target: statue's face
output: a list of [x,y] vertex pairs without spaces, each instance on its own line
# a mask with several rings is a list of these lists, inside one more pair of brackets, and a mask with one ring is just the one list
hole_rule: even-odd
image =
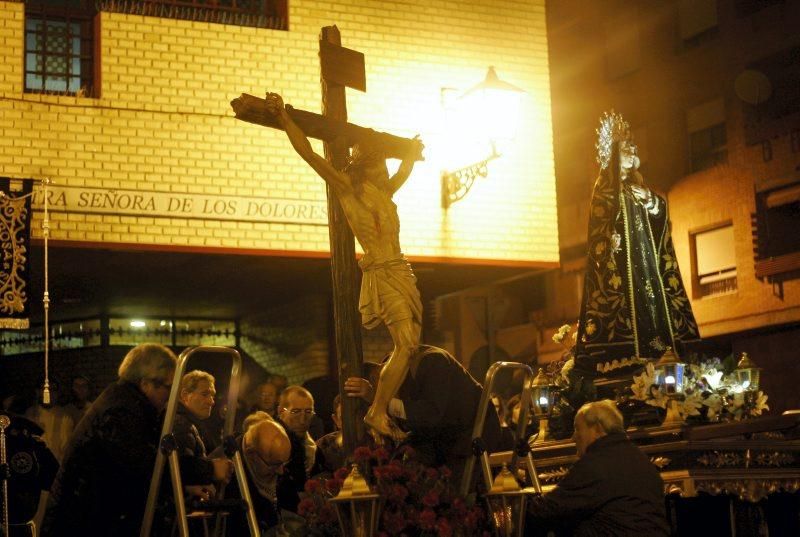
[[639,159],[637,155],[637,149],[635,145],[623,142],[620,148],[620,165],[623,170],[637,169],[639,165]]
[[382,181],[388,180],[388,172],[383,154],[376,148],[366,144],[360,143],[353,147],[351,162],[351,167],[360,170],[360,174],[363,179],[376,183]]

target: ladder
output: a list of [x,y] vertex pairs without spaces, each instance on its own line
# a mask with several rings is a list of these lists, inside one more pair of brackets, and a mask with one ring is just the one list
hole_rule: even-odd
[[483,436],[487,410],[490,403],[490,399],[495,387],[496,376],[499,371],[506,369],[523,371],[524,375],[520,399],[520,412],[514,440],[515,444],[511,460],[508,466],[513,472],[517,465],[520,458],[524,459],[525,467],[532,486],[535,492],[541,493],[541,487],[529,444],[524,437],[529,415],[533,401],[531,391],[534,374],[529,366],[521,363],[500,361],[493,364],[487,372],[485,381],[472,434],[472,448],[474,456],[467,460],[462,477],[460,492],[462,496],[467,496],[471,491],[473,480],[473,475],[476,459],[480,460],[486,492],[492,488],[493,478],[490,461],[490,457]]
[[[238,451],[232,435],[234,424],[242,362],[239,352],[232,348],[221,346],[199,346],[185,349],[178,358],[165,416],[141,529],[139,537],[150,537],[165,464],[168,459],[179,533],[180,537],[189,537],[189,530],[186,505],[180,472],[178,452],[173,430],[180,389],[180,382],[190,358],[195,352],[227,354],[232,360],[228,397],[228,409],[224,422],[223,435],[226,455],[232,459],[234,466],[234,472],[242,499],[238,505],[246,507],[246,516],[251,537],[256,537],[260,534],[245,474],[242,457]],[[214,535],[221,535],[221,512],[228,510],[233,503],[229,500],[223,500],[224,486],[217,493],[216,501],[211,501],[202,510],[218,512]]]

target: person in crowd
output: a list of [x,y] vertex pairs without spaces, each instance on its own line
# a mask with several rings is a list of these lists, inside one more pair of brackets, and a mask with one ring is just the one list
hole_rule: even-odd
[[[248,416],[243,423],[244,432],[235,440],[242,455],[246,481],[260,530],[264,535],[271,535],[279,529],[286,534],[293,533],[286,528],[302,525],[302,519],[293,514],[282,511],[278,506],[278,495],[277,490],[278,482],[291,455],[291,441],[284,428],[264,411],[258,411]],[[232,516],[228,523],[228,535],[249,535],[246,517],[242,515]],[[237,483],[233,481],[226,490],[226,496],[230,498],[241,498]]]
[[267,413],[273,418],[277,417],[278,397],[279,392],[277,386],[271,382],[265,381],[256,386],[254,393],[254,405],[251,412],[262,411]]
[[291,385],[286,388],[280,396],[278,421],[285,429],[291,441],[292,446],[290,459],[286,467],[286,471],[278,481],[278,500],[281,507],[289,511],[296,512],[299,501],[299,493],[304,490],[305,483],[308,477],[317,473],[317,447],[315,442],[308,432],[311,421],[314,414],[314,399],[310,392],[301,386],[297,385]]
[[574,439],[579,459],[551,491],[531,499],[528,508],[528,527],[546,530],[555,529],[558,534],[581,536],[609,535],[622,536],[669,536],[663,491],[663,482],[656,468],[642,452],[626,436],[622,416],[612,401],[603,400],[585,404],[578,411],[574,419]]
[[342,434],[342,410],[341,395],[336,395],[333,405],[335,410],[331,416],[336,430],[323,436],[317,440],[318,459],[320,466],[320,470],[331,473],[344,466],[347,453],[344,452]]
[[92,536],[101,535],[134,536],[139,534],[159,439],[159,412],[164,409],[169,397],[176,361],[174,353],[163,345],[148,343],[138,345],[129,351],[121,363],[118,373],[119,380],[105,389],[91,406],[79,424],[67,446],[63,461],[52,488],[43,523],[42,535],[53,536]]
[[180,383],[179,400],[173,427],[173,432],[180,453],[186,456],[181,467],[181,472],[185,485],[190,486],[210,485],[215,482],[228,481],[233,470],[232,462],[226,457],[208,458],[205,444],[200,433],[201,422],[210,417],[214,404],[215,394],[214,377],[207,372],[196,370],[183,375]]
[[[472,455],[471,447],[472,433],[483,388],[456,359],[442,348],[420,344],[412,355],[409,373],[401,385],[396,397],[389,402],[389,411],[410,434],[407,443],[414,448],[420,461],[431,466],[447,465],[456,476],[460,475],[468,458]],[[499,421],[494,406],[488,403],[483,437],[490,452],[509,447],[502,445]],[[373,385],[366,378],[350,377],[345,382],[345,394],[351,397],[360,397],[369,403],[374,395]]]
[[224,429],[224,423],[228,408],[227,401],[227,390],[222,389],[215,395],[214,406],[209,418],[201,421],[199,430],[207,451],[212,452],[222,444]]
[[44,431],[42,439],[60,463],[63,459],[65,449],[76,424],[63,407],[56,404],[60,394],[59,384],[54,380],[49,383],[51,403],[47,405],[42,403],[43,391],[42,386],[36,389],[36,401],[25,413],[25,417],[38,424]]
[[276,387],[278,396],[280,396],[285,389],[287,388],[288,384],[288,380],[286,376],[281,374],[270,374],[267,378],[267,382],[271,383]]
[[90,398],[91,392],[91,384],[87,376],[82,375],[78,375],[72,378],[70,399],[64,407],[64,410],[71,418],[76,426],[79,422],[92,402]]

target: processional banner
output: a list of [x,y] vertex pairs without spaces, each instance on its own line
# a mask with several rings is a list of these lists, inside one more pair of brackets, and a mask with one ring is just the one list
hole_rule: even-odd
[[29,329],[29,309],[28,292],[29,276],[28,265],[30,250],[31,196],[34,180],[22,180],[22,190],[11,191],[11,178],[0,178],[0,255],[2,255],[2,266],[0,266],[0,329]]

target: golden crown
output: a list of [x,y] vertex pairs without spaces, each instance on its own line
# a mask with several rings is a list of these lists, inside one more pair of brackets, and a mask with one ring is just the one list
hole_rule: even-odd
[[598,138],[596,145],[597,153],[597,162],[601,165],[601,169],[607,169],[611,158],[613,143],[624,141],[632,145],[632,137],[629,124],[623,118],[621,114],[615,113],[612,108],[611,112],[605,112],[601,118],[600,122],[600,126],[596,131]]

